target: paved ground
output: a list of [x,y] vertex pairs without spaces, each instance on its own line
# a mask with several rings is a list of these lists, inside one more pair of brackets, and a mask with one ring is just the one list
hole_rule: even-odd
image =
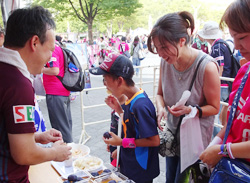
[[[85,129],[87,134],[92,137],[85,144],[91,148],[91,154],[99,157],[105,162],[109,163],[109,154],[106,150],[106,145],[102,140],[102,136],[104,132],[109,131],[110,122],[106,122],[102,123],[94,124],[90,125],[86,125]],[[71,107],[73,122],[73,134],[74,142],[78,144],[81,134],[82,130],[80,98],[79,96],[71,103]],[[91,122],[103,120],[110,119],[110,114],[111,110],[108,106],[98,107],[89,109],[85,109],[84,116],[84,120],[87,124]],[[104,104],[104,99],[107,94],[105,88],[100,90],[96,90],[85,92],[83,92],[83,102],[84,106],[96,105],[100,104]],[[158,65],[160,60],[158,56],[148,53],[146,58],[142,61],[142,65]],[[157,183],[161,183],[165,182],[165,160],[160,156],[160,166],[161,172],[159,176],[153,181]],[[45,119],[47,128],[51,128],[50,125],[47,110],[47,108],[45,100],[41,100],[39,103],[40,107]],[[143,77],[143,82],[153,81],[153,68],[147,68],[142,71]],[[91,82],[92,88],[99,87],[103,87],[102,80],[102,76],[95,76],[91,75]],[[153,84],[151,83],[149,84],[145,84],[141,87],[148,93],[149,96],[153,96]],[[134,79],[136,83],[139,82],[139,76],[135,76]]]

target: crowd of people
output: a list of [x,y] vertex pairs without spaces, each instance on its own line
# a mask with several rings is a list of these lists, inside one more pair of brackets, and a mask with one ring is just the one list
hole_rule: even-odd
[[[109,54],[113,52],[119,52],[119,53],[124,55],[129,58],[130,58],[134,66],[140,66],[141,64],[141,60],[139,57],[139,53],[140,51],[144,53],[145,54],[148,52],[147,47],[147,37],[148,36],[145,35],[141,36],[135,36],[133,40],[131,40],[130,36],[124,37],[126,36],[121,36],[121,38],[117,37],[108,38],[100,37],[96,44],[96,52],[97,57],[93,57],[90,61],[92,67],[95,67],[99,65],[104,61],[105,57]],[[95,51],[89,51],[90,56],[91,54],[95,55]],[[139,73],[139,68],[137,68],[136,71],[136,75],[140,74]]]
[[[112,109],[111,118],[110,134],[111,138],[102,138],[107,145],[107,150],[111,152],[111,162],[116,161],[117,157],[116,146],[120,146],[119,163],[121,173],[138,183],[151,183],[160,173],[158,152],[160,143],[159,130],[163,131],[167,129],[176,134],[178,150],[175,155],[166,157],[166,183],[190,182],[196,182],[195,177],[190,176],[195,170],[198,160],[212,168],[224,157],[231,159],[242,159],[250,163],[249,149],[250,145],[249,107],[250,83],[248,77],[250,70],[250,48],[249,44],[250,36],[250,2],[246,0],[235,0],[225,11],[219,24],[211,21],[205,23],[202,29],[193,38],[195,27],[193,15],[186,11],[170,13],[163,16],[156,22],[146,40],[137,36],[128,42],[126,37],[121,37],[121,42],[117,45],[114,36],[107,43],[102,36],[98,45],[100,61],[89,70],[92,75],[103,75],[103,84],[111,94],[105,100],[106,104]],[[61,47],[61,38],[55,35],[55,24],[49,11],[39,6],[30,8],[18,9],[12,12],[7,22],[6,30],[0,29],[0,59],[0,122],[0,147],[1,181],[10,182],[29,183],[28,170],[31,165],[53,160],[58,161],[65,161],[71,157],[70,147],[65,144],[73,141],[72,134],[72,124],[69,95],[70,91],[66,90],[56,76],[63,76],[64,70],[64,58]],[[198,119],[201,133],[202,151],[198,156],[195,163],[181,171],[181,163],[184,157],[180,156],[181,143],[179,123],[185,116],[194,112]],[[133,79],[133,75],[138,75],[139,71],[132,66],[140,66],[140,50],[147,50],[161,57],[159,80],[155,106],[148,97],[146,91],[136,86]],[[42,132],[37,132],[34,124],[35,98],[31,75],[35,76],[43,72],[43,78],[50,121],[53,128]],[[242,65],[231,87],[224,81],[220,81],[220,76],[227,77],[232,77],[232,54],[238,55],[238,60]],[[185,105],[175,105],[181,97],[185,90],[190,90],[191,94]],[[219,113],[219,122],[224,126],[221,130],[214,129],[213,125],[215,117]],[[222,29],[229,28],[232,40],[223,40]],[[117,136],[119,119],[122,124],[121,136]],[[37,143],[45,144],[52,143],[52,147],[46,148]],[[220,101],[228,102],[228,107],[220,106]],[[167,122],[165,128],[161,127],[163,121]],[[111,50],[107,49],[110,45]]]

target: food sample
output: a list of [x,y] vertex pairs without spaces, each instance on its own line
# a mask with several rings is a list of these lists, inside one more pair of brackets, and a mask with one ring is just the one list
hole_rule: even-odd
[[103,135],[104,138],[107,139],[111,138],[112,137],[109,132],[105,132]]
[[88,152],[81,149],[73,149],[72,152],[72,156],[75,156],[73,157],[78,156],[79,157],[80,156],[84,156],[88,154]]
[[76,160],[75,159],[74,166],[75,167],[81,170],[92,170],[100,167],[100,165],[101,167],[103,163],[101,159],[97,157],[91,156],[87,156],[89,157],[80,158]]
[[108,169],[104,169],[103,172],[106,173],[110,173],[112,171]]
[[97,172],[93,172],[90,174],[94,177],[100,176],[99,175],[99,173]]
[[[101,177],[95,180],[98,183],[124,183],[128,181],[129,183],[130,181],[128,178],[123,175],[117,172],[115,173],[111,173],[111,174],[107,176]],[[132,180],[131,183],[134,183]]]
[[72,147],[72,156],[74,161],[76,158],[80,158],[85,156],[88,155],[89,155],[90,151],[89,147],[85,145],[81,144],[69,143],[68,145]]
[[75,174],[72,174],[68,176],[68,180],[71,181],[77,181],[77,177],[78,178]]
[[110,90],[108,90],[106,91],[108,95],[111,95],[112,94]]

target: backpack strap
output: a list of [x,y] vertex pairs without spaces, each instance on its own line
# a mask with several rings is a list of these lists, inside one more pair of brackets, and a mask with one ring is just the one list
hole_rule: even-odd
[[233,55],[232,51],[231,51],[230,47],[227,42],[221,39],[217,41],[216,40],[215,45],[221,43],[225,44],[227,48],[228,49],[231,56]]
[[[227,43],[225,44],[229,44],[226,42],[230,42],[234,45],[234,44],[233,40],[229,39],[228,38],[225,42]],[[234,46],[233,50],[233,54],[235,51],[235,46]]]
[[[64,72],[65,74],[66,70],[70,69],[68,67],[68,60],[67,62],[68,57],[67,52],[66,53],[65,48],[63,48],[61,44],[56,42],[56,46],[57,44],[61,49],[63,53],[63,58],[64,56],[63,60],[64,58]],[[61,82],[62,80],[64,78],[58,75],[56,76]]]
[[[235,66],[234,65],[234,61],[235,62],[237,62],[236,64],[239,65],[239,62],[236,61],[238,60],[235,61],[234,59],[234,55],[231,51],[230,47],[227,42],[226,44],[226,41],[225,41],[221,39],[219,40],[214,44],[218,44],[221,43],[225,44],[230,54],[231,58],[231,67]],[[232,70],[231,68],[231,76],[232,74],[233,68]]]
[[120,43],[120,47],[122,51],[122,53],[124,53],[123,49],[121,44]]

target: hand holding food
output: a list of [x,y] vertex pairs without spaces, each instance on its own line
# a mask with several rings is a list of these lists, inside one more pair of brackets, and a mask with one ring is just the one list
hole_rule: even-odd
[[115,146],[121,146],[122,144],[122,139],[118,136],[112,132],[109,132],[109,134],[110,134],[112,138],[108,138],[108,139],[103,137],[104,142],[107,144]]
[[105,132],[103,135],[104,138],[107,139],[111,138],[112,137],[109,132]]
[[65,144],[63,141],[58,141],[54,143],[52,147],[55,151],[56,152],[56,156],[54,160],[55,161],[63,161],[69,159],[71,156],[71,147],[70,147],[66,145]]

